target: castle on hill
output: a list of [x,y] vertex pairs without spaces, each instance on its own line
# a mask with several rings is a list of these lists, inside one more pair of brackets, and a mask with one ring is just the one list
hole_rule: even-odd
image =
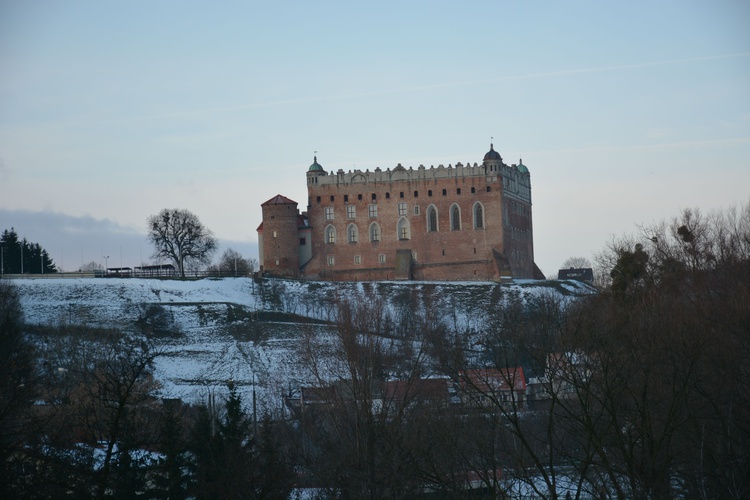
[[400,165],[386,169],[327,172],[315,157],[306,174],[308,191],[307,211],[300,213],[297,202],[278,194],[262,204],[262,222],[258,228],[259,258],[262,273],[275,276],[340,281],[410,280],[499,280],[517,278],[544,278],[534,259],[530,172],[523,163],[507,165],[492,144],[481,164],[409,168]]

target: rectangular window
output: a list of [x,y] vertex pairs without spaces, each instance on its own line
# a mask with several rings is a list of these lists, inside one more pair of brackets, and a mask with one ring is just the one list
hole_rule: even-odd
[[328,266],[332,266],[336,263],[335,262],[334,256],[328,256],[327,258],[327,262]]
[[445,189],[442,190],[442,194],[444,197],[447,193],[447,190]]
[[457,195],[460,195],[461,193],[461,188],[457,188]]
[[404,198],[404,192],[400,192],[400,196],[398,197],[403,198]]
[[325,207],[325,220],[333,220],[334,218],[334,211],[333,207]]
[[428,190],[428,197],[432,197],[432,190]]
[[319,203],[321,202],[321,197],[319,196],[316,197],[316,202]]
[[348,195],[344,195],[344,201],[345,203],[348,202]]
[[386,255],[384,254],[379,254],[379,263],[381,263],[382,264],[386,262]]
[[412,252],[412,261],[415,262],[417,261],[417,252]]
[[300,238],[300,246],[304,246],[306,243],[306,238]]
[[330,201],[333,202],[334,202],[334,198],[335,199],[333,195],[330,196]]
[[407,205],[405,202],[402,202],[398,203],[398,215],[401,216],[406,216],[407,214]]
[[346,208],[347,219],[355,219],[356,217],[356,207],[352,205],[347,205]]
[[376,193],[372,193],[371,198],[373,201],[377,199],[377,197]]
[[385,199],[390,199],[390,194],[388,191],[385,196],[387,198]]
[[277,238],[277,231],[273,231],[273,238]]
[[361,264],[361,256],[359,255],[355,255],[354,258],[354,264]]
[[418,197],[418,191],[415,190],[414,192],[414,196],[415,198]]
[[375,204],[371,204],[368,208],[370,218],[377,218],[378,214],[377,208],[379,207]]
[[415,205],[414,208],[414,215],[420,215],[420,207],[417,205]]
[[491,192],[491,186],[487,186],[486,189],[487,192]]
[[361,202],[362,198],[362,194],[358,194],[358,200],[360,200]]
[[476,190],[475,187],[471,187],[471,193],[474,194],[475,194]]

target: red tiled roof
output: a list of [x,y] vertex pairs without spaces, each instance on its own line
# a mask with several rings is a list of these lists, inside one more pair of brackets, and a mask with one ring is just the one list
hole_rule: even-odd
[[277,195],[265,202],[261,204],[261,206],[279,204],[296,204],[298,203],[284,196],[277,194]]

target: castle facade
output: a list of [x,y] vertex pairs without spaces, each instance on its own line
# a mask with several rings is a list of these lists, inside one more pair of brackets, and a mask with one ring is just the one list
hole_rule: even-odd
[[308,190],[307,211],[300,213],[296,202],[279,194],[262,204],[263,220],[258,230],[261,271],[269,275],[337,281],[412,280],[468,280],[495,281],[514,278],[544,278],[534,262],[530,172],[523,163],[506,165],[492,144],[481,164],[409,168],[399,165],[386,169],[327,172],[315,158],[306,175]]

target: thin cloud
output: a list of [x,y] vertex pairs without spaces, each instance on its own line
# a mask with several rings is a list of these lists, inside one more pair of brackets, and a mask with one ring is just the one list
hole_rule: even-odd
[[598,146],[575,148],[567,148],[551,150],[541,150],[528,152],[528,154],[554,154],[575,153],[598,152],[644,151],[653,150],[676,149],[695,148],[737,144],[750,143],[750,137],[738,137],[732,138],[705,140],[670,142],[654,144]]
[[631,70],[717,60],[742,58],[750,56],[750,52],[737,53],[689,58],[623,65],[606,66],[542,72],[482,79],[389,89],[358,93],[279,100],[220,107],[196,109],[176,112],[147,115],[119,120],[106,121],[102,123],[115,123],[156,120],[164,118],[176,118],[203,114],[229,112],[258,108],[353,99],[448,88],[453,88],[511,81],[551,78],[582,74],[600,73]]

